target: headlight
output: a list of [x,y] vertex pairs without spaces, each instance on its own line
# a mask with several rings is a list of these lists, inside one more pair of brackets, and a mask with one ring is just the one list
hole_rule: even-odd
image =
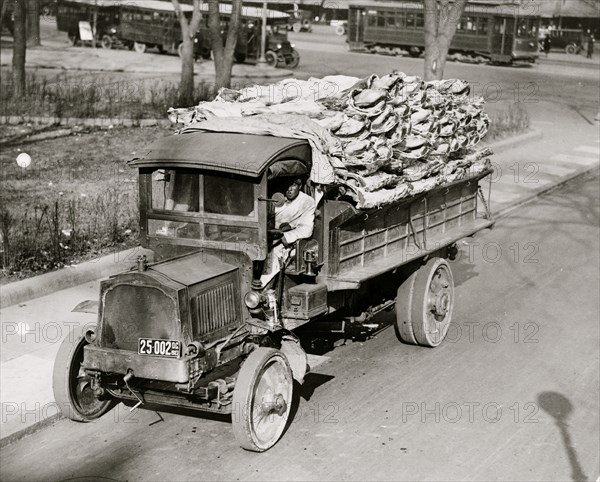
[[278,50],[282,48],[282,44],[278,43],[276,47],[277,47]]
[[194,38],[194,43],[198,43],[198,39],[196,38]]
[[248,291],[244,297],[244,301],[246,305],[249,309],[254,309],[258,307],[260,305],[261,299],[260,295],[257,292],[253,291]]
[[291,48],[295,48],[295,44],[291,43],[293,44],[290,44]]

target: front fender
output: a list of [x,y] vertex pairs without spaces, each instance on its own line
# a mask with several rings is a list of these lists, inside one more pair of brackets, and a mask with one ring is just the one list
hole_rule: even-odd
[[85,300],[76,305],[72,311],[73,312],[89,313],[94,314],[98,314],[99,305],[99,301],[95,300]]

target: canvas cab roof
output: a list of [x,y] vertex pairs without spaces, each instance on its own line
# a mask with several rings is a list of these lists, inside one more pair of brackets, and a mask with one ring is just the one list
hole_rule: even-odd
[[258,177],[276,161],[295,159],[301,161],[310,171],[311,149],[307,140],[251,134],[193,131],[166,137],[155,142],[143,150],[140,155],[130,161],[129,165],[136,168],[172,168],[176,167],[200,169]]

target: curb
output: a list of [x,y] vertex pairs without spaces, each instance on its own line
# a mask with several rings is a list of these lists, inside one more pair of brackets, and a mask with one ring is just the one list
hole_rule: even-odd
[[526,133],[511,137],[498,140],[489,144],[483,143],[481,147],[490,147],[493,151],[494,154],[500,153],[529,142],[543,138],[543,132],[536,128],[532,128]]
[[52,425],[65,417],[61,413],[57,413],[47,418],[42,420],[41,420],[25,428],[0,439],[0,449],[2,449],[9,445],[18,441],[36,432]]
[[138,246],[127,250],[115,252],[96,259],[87,261],[73,267],[69,267],[23,280],[13,282],[0,286],[0,307],[4,308],[75,286],[127,270],[135,264],[137,256],[146,255],[150,260],[153,252]]
[[[293,75],[293,71],[285,69],[274,69],[264,72],[261,67],[252,66],[251,69],[254,71],[242,73],[234,73],[232,70],[231,79],[265,79],[286,77]],[[146,70],[110,68],[66,68],[61,68],[66,71],[95,72],[102,72],[146,74],[155,74],[160,73],[155,70]],[[214,78],[215,72],[194,72],[194,77],[210,79]],[[57,69],[57,65],[35,64],[27,67],[37,69]],[[9,62],[0,62],[0,67],[7,68],[11,66]],[[179,73],[179,71],[168,72],[174,75]]]
[[45,125],[97,127],[108,128],[111,126],[136,127],[152,127],[157,126],[168,127],[173,124],[167,119],[151,119],[107,118],[66,118],[43,116],[36,116],[23,115],[19,116],[0,116],[0,124],[9,125],[15,125],[27,123]]
[[586,175],[592,171],[600,169],[599,165],[591,167],[584,167],[576,171],[566,178],[552,185],[540,189],[523,198],[512,204],[507,206],[493,214],[496,219],[504,217],[510,214],[514,210],[531,202],[541,196],[551,192],[561,187],[566,184]]
[[546,58],[542,59],[541,57],[537,60],[540,65],[544,64],[553,65],[558,65],[579,66],[577,67],[587,66],[598,67],[598,62],[591,61],[579,59],[574,59]]

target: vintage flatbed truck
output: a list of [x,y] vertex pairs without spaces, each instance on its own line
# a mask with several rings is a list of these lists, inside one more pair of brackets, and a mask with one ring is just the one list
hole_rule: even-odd
[[136,268],[111,277],[101,283],[96,328],[66,338],[57,355],[53,379],[55,397],[67,417],[79,421],[92,421],[110,410],[118,400],[132,405],[177,407],[231,415],[234,436],[244,449],[261,452],[276,444],[286,425],[292,402],[293,379],[301,383],[307,368],[307,357],[294,330],[322,331],[329,327],[353,337],[373,330],[372,316],[385,309],[396,309],[395,331],[400,341],[432,347],[442,342],[450,323],[454,302],[454,287],[451,269],[446,259],[456,253],[455,242],[493,225],[480,185],[491,170],[372,210],[358,210],[334,188],[320,191],[309,180],[304,189],[318,201],[312,238],[300,240],[275,289],[265,289],[259,281],[273,231],[268,222],[269,205],[277,200],[278,184],[286,176],[310,172],[311,148],[306,140],[243,134],[197,132],[176,135],[157,141],[129,164],[139,170],[140,243],[155,254],[152,264],[140,257]]

